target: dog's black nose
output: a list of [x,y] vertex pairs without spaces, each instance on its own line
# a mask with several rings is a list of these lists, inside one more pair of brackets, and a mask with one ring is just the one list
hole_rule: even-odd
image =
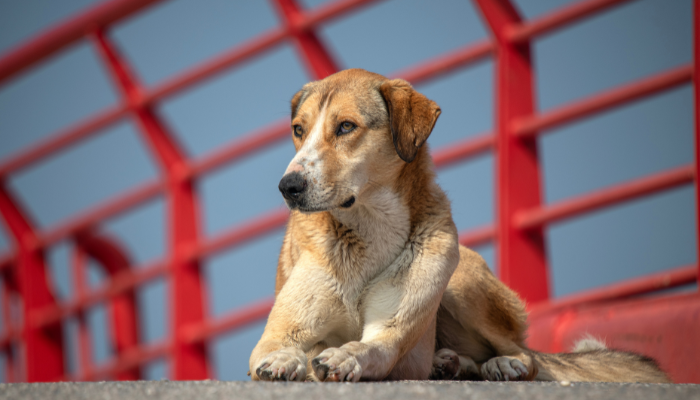
[[304,191],[306,187],[306,182],[302,176],[299,172],[293,172],[284,176],[281,180],[278,187],[280,191],[285,198],[289,200],[297,200]]

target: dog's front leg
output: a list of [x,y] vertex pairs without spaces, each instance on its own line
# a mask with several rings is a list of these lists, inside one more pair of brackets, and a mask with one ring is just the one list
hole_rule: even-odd
[[[328,381],[348,381],[394,379],[427,379],[432,363],[434,340],[427,346],[429,351],[418,351],[425,354],[421,376],[398,374],[390,374],[399,361],[405,357],[414,358],[412,352],[425,336],[434,338],[434,332],[428,332],[429,328],[435,329],[433,323],[442,294],[459,260],[456,232],[447,230],[436,233],[425,239],[412,241],[392,266],[372,283],[362,301],[364,325],[361,340],[350,342],[338,348],[327,348],[311,361],[313,371],[318,379]],[[411,370],[402,368],[403,372]]]
[[[277,296],[266,325],[263,335],[251,354],[249,363],[251,378],[255,380],[271,380],[302,381],[307,378],[307,357],[305,352],[310,351],[324,338],[328,331],[342,315],[340,311],[327,305],[335,304],[332,294],[332,280],[322,270],[301,265],[296,268]],[[309,291],[308,287],[313,287],[315,291]]]

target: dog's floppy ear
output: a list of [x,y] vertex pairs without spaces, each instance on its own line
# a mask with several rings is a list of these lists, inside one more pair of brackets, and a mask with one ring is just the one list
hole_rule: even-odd
[[292,98],[291,103],[291,116],[292,120],[296,115],[298,109],[301,104],[303,99],[306,95],[307,92],[303,89],[302,89],[296,93]]
[[394,145],[399,156],[406,162],[411,162],[415,158],[419,148],[423,145],[429,136],[441,112],[439,106],[433,101],[414,90],[407,81],[400,79],[385,81],[380,87],[379,90],[386,103]]
[[315,80],[304,85],[301,90],[300,90],[292,97],[291,102],[291,118],[293,119],[296,115],[299,109],[303,102],[307,99],[308,95],[312,92]]

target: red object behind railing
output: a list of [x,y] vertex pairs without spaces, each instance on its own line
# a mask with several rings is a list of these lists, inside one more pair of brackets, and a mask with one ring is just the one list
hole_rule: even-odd
[[[272,0],[285,23],[150,89],[141,85],[105,31],[114,23],[153,4],[154,0],[110,0],[44,33],[0,58],[0,84],[76,41],[91,38],[122,95],[122,103],[101,112],[0,163],[0,213],[16,244],[12,253],[0,255],[0,272],[3,276],[3,319],[6,330],[0,337],[0,350],[6,355],[8,381],[50,381],[70,379],[139,379],[141,366],[158,358],[170,359],[173,379],[206,379],[212,375],[206,345],[212,338],[266,318],[274,299],[251,304],[215,320],[205,319],[200,261],[205,258],[283,227],[289,214],[282,208],[245,222],[211,239],[199,235],[198,206],[194,181],[209,172],[253,154],[289,136],[287,120],[274,122],[199,160],[188,159],[153,110],[158,102],[290,39],[294,42],[313,80],[323,78],[339,68],[314,31],[321,24],[347,14],[377,0],[339,0],[311,11],[303,11],[294,0]],[[656,357],[678,382],[700,382],[700,371],[685,364],[700,358],[700,297],[697,293],[635,300],[629,297],[698,281],[698,265],[684,267],[550,301],[544,227],[556,221],[680,185],[694,184],[700,170],[700,123],[697,119],[700,93],[695,82],[696,163],[551,205],[542,205],[536,137],[546,130],[690,82],[698,72],[700,11],[695,1],[695,62],[540,114],[535,112],[530,42],[538,37],[605,10],[626,0],[585,0],[531,21],[523,21],[508,0],[475,0],[495,39],[477,43],[392,74],[417,84],[433,79],[487,57],[495,57],[497,102],[495,133],[488,133],[433,151],[437,169],[495,149],[498,206],[495,225],[460,233],[460,243],[474,246],[494,240],[501,278],[531,304],[531,347],[545,351],[562,351],[584,330],[607,337],[616,346]],[[44,231],[38,231],[4,182],[13,173],[78,142],[127,116],[135,117],[144,138],[162,170],[162,177]],[[166,198],[171,234],[167,259],[134,269],[116,243],[89,233],[102,221],[162,194]],[[137,344],[133,289],[161,276],[169,276],[173,283],[169,304],[174,317],[168,341],[147,346]],[[75,242],[76,298],[57,304],[46,283],[45,249],[67,237]],[[81,317],[86,310],[104,300],[112,304],[116,357],[102,366],[92,366],[89,351],[90,335]],[[65,376],[61,323],[70,316],[79,317],[79,376]],[[109,271],[110,279],[103,287],[88,291],[81,279],[86,255],[95,258]],[[9,305],[12,296],[20,296],[23,306],[22,327],[15,324]],[[637,343],[624,339],[632,330],[663,344]]]

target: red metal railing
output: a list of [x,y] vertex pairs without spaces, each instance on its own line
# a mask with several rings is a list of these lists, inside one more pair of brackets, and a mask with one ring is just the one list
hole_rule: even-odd
[[[172,379],[204,379],[211,376],[206,344],[213,338],[265,318],[274,300],[265,299],[215,319],[205,318],[205,294],[201,285],[200,260],[282,228],[288,217],[286,209],[273,210],[209,239],[199,233],[197,194],[193,182],[201,176],[252,155],[289,136],[288,120],[280,120],[253,132],[208,155],[195,160],[187,158],[153,109],[158,102],[272,49],[287,40],[293,41],[313,80],[338,71],[337,63],[315,34],[316,27],[373,3],[377,0],[339,0],[310,11],[302,10],[294,0],[273,0],[283,24],[154,87],[144,87],[133,74],[128,63],[105,32],[113,24],[153,4],[155,0],[110,0],[40,35],[0,58],[0,84],[77,41],[91,39],[123,97],[121,103],[98,113],[32,147],[0,162],[0,213],[14,240],[14,251],[0,256],[3,290],[2,316],[6,330],[0,337],[0,348],[6,355],[8,381],[47,381],[69,379],[138,379],[141,365],[163,357],[171,360]],[[554,222],[680,185],[693,184],[699,172],[700,124],[697,120],[699,93],[695,84],[696,163],[546,206],[542,203],[536,137],[550,129],[693,81],[698,63],[673,69],[540,114],[535,111],[530,41],[612,7],[627,0],[585,0],[530,21],[523,21],[508,0],[475,0],[493,35],[493,40],[476,43],[392,74],[417,84],[434,79],[488,57],[495,57],[497,100],[495,131],[453,143],[432,153],[438,169],[488,151],[495,151],[498,206],[495,225],[460,233],[460,242],[471,246],[495,241],[500,277],[531,304],[531,346],[538,350],[561,351],[582,330],[611,336],[613,344],[655,356],[677,381],[700,382],[700,372],[682,364],[689,357],[700,357],[700,347],[694,344],[700,336],[700,296],[696,294],[637,299],[630,297],[698,281],[698,265],[688,266],[592,290],[562,299],[550,300],[544,228]],[[127,116],[134,118],[161,170],[161,177],[45,230],[38,231],[4,181],[15,172],[97,133]],[[96,225],[158,196],[166,198],[171,233],[167,258],[146,266],[131,267],[120,246],[112,240],[92,233]],[[168,340],[147,345],[137,343],[133,289],[161,276],[171,278],[170,305],[174,316]],[[66,238],[74,241],[75,298],[58,304],[46,284],[45,249]],[[90,335],[82,313],[101,302],[108,302],[113,323],[112,341],[116,350],[115,358],[100,366],[91,365]],[[67,317],[79,318],[79,375],[66,376],[61,325]],[[99,262],[111,276],[105,285],[89,291],[82,280],[87,256]],[[666,344],[648,347],[615,339],[633,324],[639,332],[657,332]],[[19,327],[9,304],[21,297],[23,318]],[[695,60],[700,56],[698,34],[700,15],[695,1]],[[617,317],[599,324],[601,312]],[[681,355],[672,343],[685,344]],[[680,333],[696,340],[681,340]]]

